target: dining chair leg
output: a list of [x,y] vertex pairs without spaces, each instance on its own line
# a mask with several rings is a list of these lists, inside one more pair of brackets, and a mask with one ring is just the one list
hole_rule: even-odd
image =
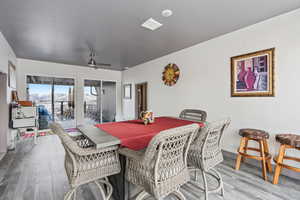
[[194,167],[188,167],[188,169],[190,173],[194,173],[195,182],[199,181],[198,180],[198,173],[196,173],[200,170]]
[[140,192],[136,198],[136,200],[143,200],[148,194],[144,189],[141,193]]
[[76,200],[76,189],[73,194],[73,200]]
[[[95,181],[95,183],[99,189],[100,192],[102,197],[103,197],[104,200],[109,200],[112,194],[113,189],[111,184],[109,182],[107,178],[103,179],[101,179],[97,181]],[[100,183],[101,183],[105,186],[104,187],[106,186],[108,188],[104,189],[103,188]]]
[[[74,194],[74,192],[75,192],[77,188],[71,188],[66,194],[64,198],[64,200],[70,200]],[[76,196],[75,197],[76,199]]]
[[274,174],[273,183],[274,184],[278,184],[279,178],[281,171],[282,167],[281,164],[282,164],[285,153],[285,145],[281,145],[280,147],[279,154],[277,158],[277,162]]
[[103,190],[102,186],[96,181],[93,182],[97,185],[97,186],[100,192],[103,199],[106,200],[106,196],[104,191]]
[[265,150],[264,143],[261,139],[259,142],[260,148],[260,152],[262,159],[261,164],[262,162],[262,168],[263,168],[262,172],[264,180],[267,181],[268,177],[267,179],[267,168],[266,163]]
[[222,197],[224,197],[224,193],[225,193],[224,189],[223,180],[221,175],[216,169],[212,168],[211,170],[216,174],[218,178],[217,177],[219,184],[220,192]]
[[205,200],[208,200],[208,187],[207,182],[206,175],[204,171],[205,170],[202,170],[202,174],[204,186],[205,198]]
[[178,197],[179,200],[186,200],[185,196],[178,190],[174,192],[174,194],[177,198]]
[[111,199],[109,198],[111,197],[113,192],[113,188],[109,181],[110,180],[106,177],[102,180],[99,181],[105,184],[103,185],[106,185],[107,195],[107,199]]
[[33,128],[34,131],[34,135],[33,140],[35,146],[37,143],[37,139],[38,131],[36,127]]
[[238,148],[238,153],[236,163],[235,170],[239,170],[241,162],[242,156],[239,152],[243,152],[246,142],[246,137],[243,137],[241,140],[239,150]]

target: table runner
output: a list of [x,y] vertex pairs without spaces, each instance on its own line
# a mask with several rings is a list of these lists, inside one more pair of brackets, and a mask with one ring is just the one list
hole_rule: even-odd
[[146,148],[148,144],[153,137],[160,132],[165,130],[195,123],[199,124],[200,128],[204,126],[204,123],[200,122],[196,122],[169,117],[157,117],[153,124],[144,125],[142,120],[132,120],[128,121],[116,122],[102,124],[98,124],[95,126],[106,132],[120,139],[121,143],[121,146],[129,148],[135,150],[140,150]]

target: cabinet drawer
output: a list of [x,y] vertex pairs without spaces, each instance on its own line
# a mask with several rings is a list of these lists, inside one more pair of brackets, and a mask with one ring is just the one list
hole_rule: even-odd
[[31,127],[35,127],[36,126],[36,122],[35,118],[27,118],[25,119],[17,119],[13,120],[13,128]]

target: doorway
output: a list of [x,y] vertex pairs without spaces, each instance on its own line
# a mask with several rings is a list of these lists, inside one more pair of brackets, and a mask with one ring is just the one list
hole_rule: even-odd
[[147,106],[147,82],[138,84],[135,85],[136,101],[136,118],[140,118],[140,114],[142,111],[146,111],[148,109]]

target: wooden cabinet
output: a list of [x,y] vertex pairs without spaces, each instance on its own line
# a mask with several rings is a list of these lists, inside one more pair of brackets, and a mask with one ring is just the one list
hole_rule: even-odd
[[36,127],[37,113],[37,108],[34,106],[30,106],[32,107],[22,107],[12,108],[12,128],[17,128],[32,127]]

